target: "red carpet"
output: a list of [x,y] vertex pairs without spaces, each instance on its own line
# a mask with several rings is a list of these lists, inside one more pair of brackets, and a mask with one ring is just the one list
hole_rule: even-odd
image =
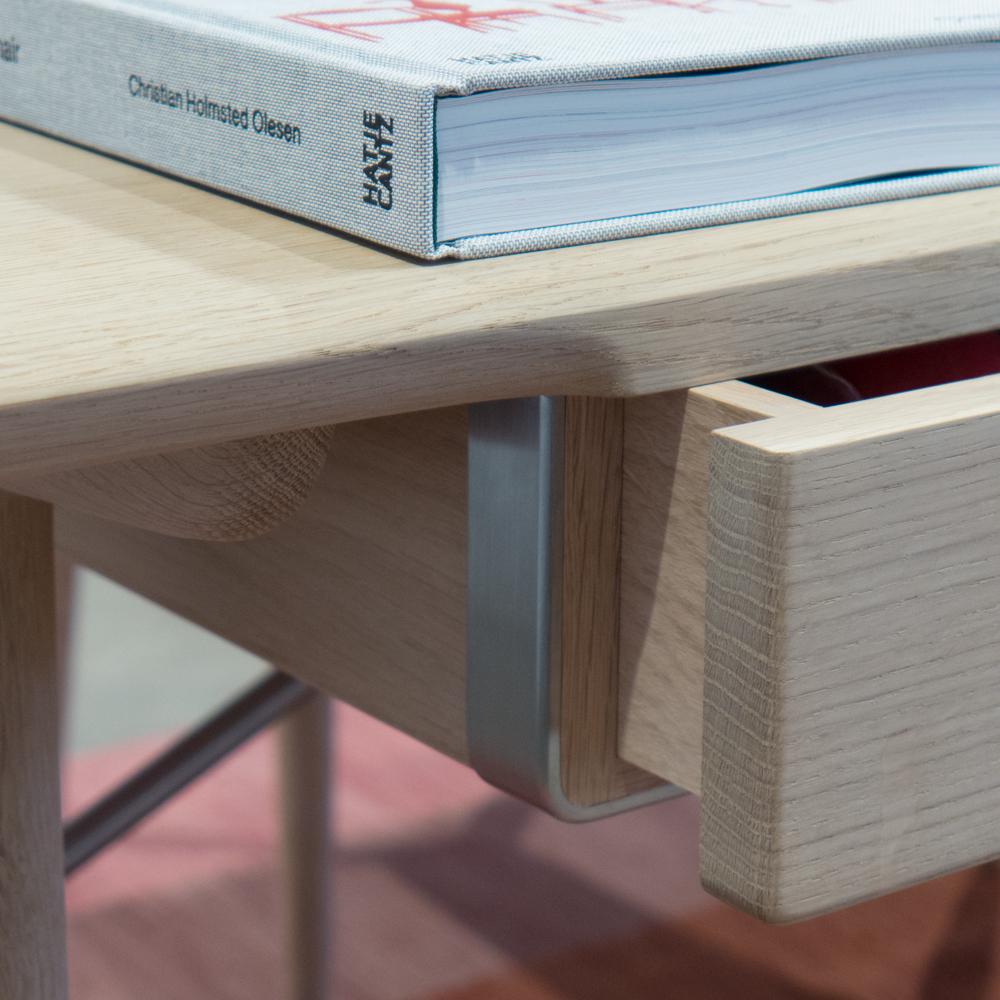
[[[763,927],[707,897],[697,883],[697,801],[689,797],[596,824],[562,825],[484,785],[472,772],[343,705],[338,708],[336,950],[339,1000],[810,1000],[1000,1000],[1000,980],[993,962],[997,933],[998,876],[993,866],[958,875],[788,929]],[[273,741],[265,734],[67,882],[72,1000],[278,1000],[283,996],[280,891],[275,869]],[[153,741],[77,757],[67,768],[67,803],[74,810],[155,749]]]

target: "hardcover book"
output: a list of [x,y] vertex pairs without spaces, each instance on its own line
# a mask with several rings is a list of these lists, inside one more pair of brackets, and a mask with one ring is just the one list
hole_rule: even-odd
[[294,0],[5,0],[0,8],[0,117],[428,259],[480,257],[990,185],[1000,181],[1000,0],[331,0],[323,9],[300,9]]

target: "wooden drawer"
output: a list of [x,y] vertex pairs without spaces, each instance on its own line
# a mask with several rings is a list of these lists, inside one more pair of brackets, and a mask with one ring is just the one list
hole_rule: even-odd
[[[633,402],[627,406],[623,554],[621,753],[626,759],[702,794],[701,866],[703,882],[713,893],[767,921],[788,923],[1000,856],[1000,540],[1000,375],[822,409],[734,382]],[[729,427],[740,405],[774,418]],[[704,650],[704,724],[698,714],[701,642]],[[705,581],[704,634],[696,613]],[[653,443],[657,425],[674,429]],[[698,529],[707,501],[707,533]]]
[[[1000,594],[996,491],[991,467],[1000,405],[1000,375],[826,410],[737,381],[614,402],[575,397],[565,404],[565,502],[560,604],[562,784],[568,801],[583,808],[643,791],[665,778],[703,796],[702,865],[710,891],[767,920],[800,919],[1000,854],[1000,834],[992,833],[1000,805],[993,765],[1000,753],[1000,642],[992,638]],[[286,523],[259,539],[229,543],[176,539],[62,510],[57,517],[58,541],[73,557],[457,758],[466,761],[466,412],[454,408],[341,425],[313,495]]]

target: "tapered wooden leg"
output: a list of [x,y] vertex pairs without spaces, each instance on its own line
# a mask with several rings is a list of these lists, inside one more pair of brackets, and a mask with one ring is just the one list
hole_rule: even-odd
[[0,996],[5,1000],[67,1000],[62,838],[59,789],[59,710],[56,665],[51,506],[43,502],[0,492]]
[[330,751],[330,700],[324,696],[315,694],[281,723],[281,779],[284,859],[287,906],[287,951],[289,971],[289,1000],[331,1000],[331,962],[329,953],[331,897],[331,841],[329,829]]

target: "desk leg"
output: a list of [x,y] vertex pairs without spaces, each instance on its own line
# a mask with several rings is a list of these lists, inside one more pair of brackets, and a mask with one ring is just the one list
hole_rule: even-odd
[[67,993],[62,837],[59,788],[59,712],[55,646],[52,522],[51,505],[0,491],[0,998],[16,1000],[65,1000]]
[[330,700],[317,692],[282,721],[280,747],[284,861],[287,908],[287,954],[289,977],[288,1000],[331,1000],[330,936],[331,932],[331,840],[329,830],[330,746]]

